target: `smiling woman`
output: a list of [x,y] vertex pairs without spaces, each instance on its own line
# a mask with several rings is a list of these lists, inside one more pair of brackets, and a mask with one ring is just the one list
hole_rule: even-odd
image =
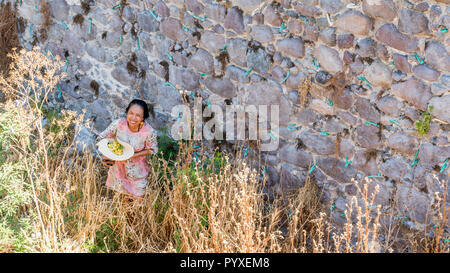
[[149,116],[147,104],[141,100],[136,99],[131,101],[126,110],[126,117],[121,118],[114,121],[99,135],[99,139],[108,138],[117,138],[131,145],[134,150],[134,154],[130,159],[123,161],[115,161],[104,156],[102,161],[103,165],[110,167],[106,184],[107,187],[124,194],[130,195],[134,197],[142,197],[145,192],[145,188],[147,184],[147,177],[149,173],[149,167],[146,158],[147,155],[155,154],[158,150],[156,134],[154,129],[145,121]]

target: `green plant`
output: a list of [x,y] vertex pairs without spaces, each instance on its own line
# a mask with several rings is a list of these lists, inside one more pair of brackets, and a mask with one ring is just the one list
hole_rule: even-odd
[[102,252],[111,252],[117,250],[119,242],[119,238],[115,231],[114,226],[117,225],[117,219],[113,218],[107,223],[103,224],[100,228],[96,233],[95,237],[94,244],[89,246],[89,251],[93,253]]
[[168,129],[167,127],[163,127],[160,131],[163,133],[157,138],[158,146],[158,156],[165,159],[167,161],[174,161],[178,152],[179,145],[177,141],[167,134]]
[[432,117],[431,110],[432,112],[433,106],[429,106],[429,110],[424,113],[423,115],[423,119],[416,122],[416,126],[418,134],[421,137],[427,134],[429,130],[430,124]]

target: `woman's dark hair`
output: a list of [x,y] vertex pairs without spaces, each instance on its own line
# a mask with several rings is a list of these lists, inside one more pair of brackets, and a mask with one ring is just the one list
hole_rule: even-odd
[[135,99],[131,101],[126,109],[126,114],[127,114],[131,106],[136,105],[140,106],[143,110],[144,114],[144,120],[148,118],[149,116],[149,112],[147,104],[142,100],[138,99]]

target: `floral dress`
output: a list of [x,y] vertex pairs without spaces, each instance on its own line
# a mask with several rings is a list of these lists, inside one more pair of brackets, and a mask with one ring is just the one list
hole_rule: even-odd
[[[145,156],[141,156],[123,161],[116,161],[114,165],[109,168],[106,186],[116,191],[138,197],[144,195],[147,182],[147,177],[149,173],[149,167]],[[155,131],[149,124],[145,122],[141,129],[137,132],[132,132],[129,128],[125,117],[113,121],[98,137],[99,139],[116,137],[125,142],[130,144],[134,149],[135,154],[145,149],[151,149],[153,154],[157,153],[158,149],[156,135]]]

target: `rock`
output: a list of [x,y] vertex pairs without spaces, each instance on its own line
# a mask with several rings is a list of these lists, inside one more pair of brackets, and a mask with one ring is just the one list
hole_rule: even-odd
[[438,80],[441,73],[438,71],[425,64],[421,64],[413,67],[413,72],[418,78],[429,81],[436,81]]
[[448,94],[441,97],[434,97],[430,100],[429,104],[433,106],[433,110],[431,111],[432,115],[443,121],[445,121],[450,124],[450,109],[449,105],[450,101],[450,95]]
[[431,99],[432,95],[430,91],[430,86],[426,84],[414,77],[412,77],[403,82],[393,83],[391,89],[393,94],[409,102],[418,108],[424,111],[427,110],[427,105],[429,100]]
[[[142,27],[142,31],[143,30],[147,32],[155,32],[159,31],[160,27],[159,22],[148,12],[142,11],[137,14],[137,22],[140,27]],[[169,21],[173,23],[173,20],[177,20],[172,18],[173,19]],[[170,39],[177,40],[173,38],[169,36]],[[165,35],[167,34],[162,33]]]
[[324,115],[334,115],[335,113],[333,107],[329,105],[324,101],[319,99],[314,99],[310,102],[309,107],[309,108]]
[[122,15],[128,22],[133,23],[136,18],[135,10],[129,6],[125,6],[123,9]]
[[227,15],[226,15],[224,27],[229,29],[233,29],[237,34],[241,34],[243,33],[245,29],[243,21],[243,12],[239,8],[235,7],[232,8],[227,10]]
[[208,51],[214,54],[218,53],[225,45],[225,40],[223,36],[219,35],[216,34],[211,31],[207,30],[202,34],[201,39],[201,45],[205,47]]
[[355,57],[354,54],[351,53],[347,50],[344,51],[343,60],[344,64],[351,64],[355,61]]
[[430,222],[432,220],[428,215],[431,209],[429,201],[425,194],[415,189],[414,187],[403,184],[398,184],[396,194],[395,201],[399,208],[402,217],[405,216],[409,217],[411,219],[420,223],[426,223],[426,221]]
[[322,15],[322,11],[319,8],[310,6],[297,2],[293,2],[294,9],[301,14],[305,16],[312,17],[318,17]]
[[237,6],[244,10],[243,11],[247,13],[251,13],[258,8],[263,1],[264,0],[249,0],[243,1],[235,0],[231,0],[232,5]]
[[418,147],[419,143],[416,137],[406,134],[402,132],[398,132],[393,134],[389,136],[387,145],[391,148],[400,152],[407,155],[414,155]]
[[95,146],[96,138],[94,134],[87,128],[82,125],[76,123],[75,127],[74,138],[75,148],[79,151],[90,152],[94,152],[95,150]]
[[346,125],[345,125],[338,120],[336,119],[332,119],[327,121],[323,128],[324,131],[327,131],[331,133],[329,134],[342,133],[346,127]]
[[361,56],[362,57],[370,57],[374,58],[376,55],[377,42],[370,38],[363,38],[365,39],[361,39],[357,44],[355,53]]
[[392,76],[393,80],[397,82],[404,81],[406,78],[407,76],[408,75],[398,70],[395,70],[392,74]]
[[276,65],[278,66],[274,66],[271,72],[272,79],[278,82],[279,82],[285,77],[285,73],[283,69],[280,66]]
[[446,88],[442,85],[438,83],[433,83],[431,87],[431,93],[432,91],[433,95],[440,96],[446,92],[447,92],[448,88]]
[[160,28],[161,33],[171,39],[178,42],[184,41],[187,37],[184,30],[181,27],[180,21],[174,18],[168,17],[170,18],[165,18],[161,21]]
[[383,63],[379,61],[375,61],[366,68],[365,72],[367,80],[374,86],[377,86],[383,89],[387,89],[391,86],[392,82],[392,73],[389,67]]
[[280,85],[273,81],[269,80],[255,83],[248,86],[247,89],[248,96],[245,103],[253,105],[276,105],[280,103],[281,93],[282,95],[282,89]]
[[344,7],[343,3],[339,0],[320,0],[320,7],[329,13],[333,14],[338,12]]
[[[286,86],[289,88],[293,89],[297,89],[306,77],[307,76],[303,73],[302,72],[298,73],[292,73],[291,71],[291,73],[287,80],[286,81]],[[297,103],[296,101],[295,103]]]
[[354,97],[352,92],[347,88],[346,88],[341,92],[337,91],[333,92],[330,99],[333,101],[333,105],[342,109],[350,109],[352,106],[354,102]]
[[449,157],[450,151],[450,147],[443,147],[435,146],[431,144],[427,143],[423,143],[420,145],[418,159],[423,164],[434,165],[432,166],[437,165],[441,166],[445,160]]
[[280,15],[273,9],[272,5],[268,5],[264,11],[264,18],[265,22],[273,26],[278,27],[281,25],[282,20]]
[[376,157],[368,156],[368,154],[369,150],[358,150],[353,158],[352,162],[352,166],[355,168],[368,175],[372,175],[380,173],[379,172],[379,170],[377,162]]
[[83,56],[85,51],[84,48],[86,47],[81,46],[83,43],[82,39],[72,32],[70,31],[66,31],[64,37],[62,41],[61,47],[67,49],[70,54],[76,56]]
[[401,71],[405,73],[410,73],[411,71],[411,65],[408,61],[408,57],[405,55],[403,55],[396,53],[393,54],[393,59],[395,67],[396,68]]
[[326,71],[320,71],[315,74],[315,81],[323,85],[327,84],[332,78],[333,76],[329,73]]
[[245,72],[247,72],[239,67],[232,65],[228,65],[226,69],[226,71],[225,75],[232,80],[244,83],[248,83],[249,82],[249,78],[247,77],[245,77]]
[[356,128],[357,136],[357,141],[360,145],[361,147],[369,149],[377,149],[381,148],[383,143],[382,143],[380,138],[379,135],[379,128],[376,127],[371,125],[360,125]]
[[357,55],[354,62],[350,64],[350,68],[353,75],[357,75],[361,74],[364,70],[365,66],[360,57],[358,56]]
[[135,82],[136,81],[135,77],[134,77],[128,73],[127,69],[123,66],[117,66],[119,67],[115,67],[111,72],[111,76],[116,80],[122,84],[126,86],[132,86]]
[[360,117],[364,119],[375,123],[379,123],[380,121],[380,115],[377,110],[373,107],[368,99],[357,97],[355,105],[356,109],[356,110],[359,114]]
[[99,42],[95,41],[90,41],[85,44],[85,49],[89,56],[90,56],[100,62],[112,61],[112,56],[109,54],[100,46]]
[[289,32],[290,33],[296,34],[298,35],[302,33],[303,29],[303,24],[300,20],[294,19],[290,19],[287,24],[287,29]]
[[291,117],[293,110],[291,105],[288,99],[284,95],[280,97],[279,112],[279,125],[285,128],[289,123],[291,121]]
[[299,124],[304,125],[306,126],[311,125],[318,120],[318,115],[311,109],[302,109],[304,110],[299,110],[296,116],[296,120]]
[[211,73],[214,71],[214,59],[212,55],[207,51],[201,48],[200,47],[194,55],[193,55],[189,61],[189,66],[191,66],[195,69],[200,72]]
[[59,21],[64,21],[68,20],[70,7],[65,0],[53,0],[49,2],[48,3],[49,9],[51,16],[52,16]]
[[355,146],[354,146],[352,141],[348,139],[344,138],[341,138],[341,141],[339,147],[339,156],[343,158],[348,157],[348,160],[352,160],[350,159],[354,156],[355,150]]
[[289,163],[293,164],[302,168],[308,168],[313,159],[311,155],[308,153],[302,150],[298,150],[294,145],[284,145],[280,150],[278,155],[280,159]]
[[224,77],[222,78],[209,77],[205,80],[205,84],[208,89],[216,94],[217,94],[225,98],[231,98],[235,96],[236,96],[236,89],[234,85],[229,79]]
[[262,43],[264,43],[272,41],[273,37],[272,30],[269,26],[265,25],[256,25],[252,27],[252,31],[251,34],[252,38]]
[[291,56],[298,58],[302,58],[305,54],[304,50],[304,46],[303,42],[301,38],[284,38],[286,39],[278,40],[276,44],[276,45],[279,50],[285,54]]
[[[140,32],[138,35],[140,42],[140,44],[144,50],[151,52],[152,52],[153,46],[152,41],[152,37],[149,33],[145,32]],[[112,36],[114,37],[114,41],[116,44],[120,43],[120,37],[118,33],[110,33],[112,34],[108,34],[108,37]]]
[[170,11],[169,9],[164,2],[160,0],[159,2],[155,4],[154,9],[156,14],[157,14],[163,18],[169,17],[170,15]]
[[195,15],[200,16],[204,13],[205,8],[204,7],[199,1],[195,0],[185,0],[184,2],[187,9],[188,10],[194,13]]
[[356,172],[352,165],[345,167],[345,162],[338,160],[336,162],[336,166],[334,163],[334,158],[330,157],[319,157],[317,161],[317,167],[321,169],[324,173],[340,182],[341,183],[350,183],[352,179],[356,177]]
[[181,96],[179,92],[171,87],[172,86],[166,86],[161,82],[156,85],[158,91],[156,101],[159,102],[159,108],[165,110],[170,113],[173,107],[184,104]]
[[353,47],[354,37],[354,35],[352,34],[340,34],[342,35],[338,35],[337,42],[338,46],[340,49],[349,48]]
[[342,61],[339,56],[339,54],[336,50],[324,45],[320,45],[314,49],[313,54],[317,59],[321,67],[322,67],[329,72],[333,73],[342,72],[344,69]]
[[443,75],[441,78],[441,84],[449,89],[450,89],[450,75]]
[[182,89],[189,90],[194,90],[199,87],[199,75],[194,70],[189,68],[179,67],[170,64],[169,69],[169,78],[171,83],[175,85],[181,85]]
[[418,4],[413,8],[417,11],[420,12],[424,12],[428,10],[429,8],[429,4],[427,2],[423,2]]
[[79,65],[79,70],[80,68],[83,72],[87,72],[92,66],[92,64],[87,59],[83,58],[82,60],[81,58]]
[[280,183],[283,192],[292,191],[304,186],[305,181],[305,177],[300,178],[293,174],[292,175],[292,170],[288,169],[284,167],[281,167],[280,176]]
[[267,72],[271,65],[271,59],[268,55],[262,48],[258,48],[255,52],[255,50],[248,50],[247,57],[247,64],[249,67],[253,67],[254,70],[259,73],[264,74]]
[[447,51],[446,47],[439,42],[433,40],[426,43],[425,54],[425,60],[427,64],[429,64],[436,69],[443,71],[449,72],[450,70],[450,56]]
[[393,180],[397,182],[401,182],[403,180],[406,173],[410,172],[409,167],[409,165],[405,162],[404,158],[399,156],[394,156],[396,157],[390,158],[385,162],[381,164],[380,169],[383,174]]
[[246,40],[239,38],[234,38],[236,39],[231,39],[227,40],[226,48],[231,60],[232,61],[241,66],[247,66],[247,61],[246,63],[247,58],[246,53],[247,55],[247,49],[248,43]]
[[386,114],[394,116],[394,117],[399,115],[400,113],[400,109],[402,108],[403,104],[398,100],[394,97],[390,96],[385,96],[380,99],[377,103],[377,107]]
[[329,46],[333,47],[334,46],[336,45],[336,28],[332,27],[325,29],[320,32],[319,35],[320,40],[321,40]]
[[317,26],[309,25],[309,24],[305,26],[302,38],[306,41],[316,42],[318,38],[319,34],[319,29]]
[[212,20],[218,22],[224,22],[226,14],[226,11],[225,6],[213,3],[212,4],[208,4],[205,9],[206,17],[210,20]]
[[354,34],[355,35],[368,35],[372,28],[372,23],[371,19],[359,11],[355,10],[347,10],[339,16],[336,22],[336,26],[340,31]]
[[310,130],[303,132],[299,135],[300,139],[306,147],[316,154],[327,155],[334,154],[336,145],[334,141],[329,137],[324,135],[320,135],[316,133],[314,133]]
[[409,9],[403,8],[400,12],[398,24],[398,30],[405,33],[409,34],[428,33],[429,33],[428,24],[428,20],[426,16],[421,12],[414,11]]
[[341,111],[337,111],[337,115],[345,122],[348,124],[355,126],[357,124],[358,120],[356,117],[346,111],[339,110]]
[[376,52],[376,56],[381,60],[385,62],[388,62],[390,58],[390,54],[387,48],[383,45],[379,45]]
[[392,23],[388,23],[383,25],[376,31],[375,36],[378,41],[386,45],[394,48],[401,51],[408,52],[408,53],[417,51],[418,46],[418,42],[415,37],[411,37],[398,31],[396,27]]
[[364,0],[362,4],[362,8],[365,14],[369,15],[370,17],[384,19],[382,20],[392,21],[397,15],[397,8],[395,4],[394,4],[392,0]]

